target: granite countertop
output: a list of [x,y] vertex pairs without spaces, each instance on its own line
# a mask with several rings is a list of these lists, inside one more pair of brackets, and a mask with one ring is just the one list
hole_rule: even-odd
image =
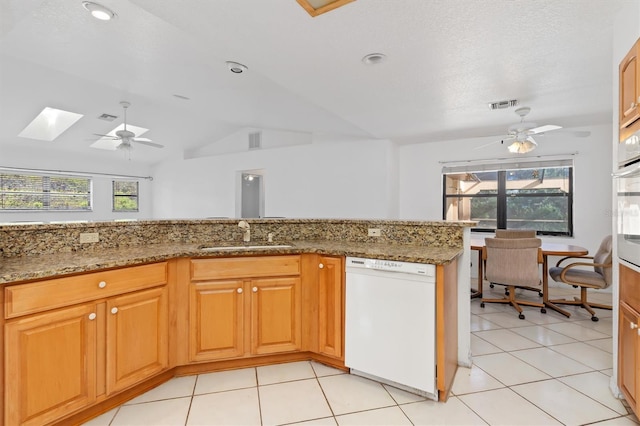
[[318,240],[268,243],[258,241],[245,244],[250,245],[272,244],[277,245],[288,245],[292,247],[282,247],[247,249],[225,249],[202,252],[201,246],[215,247],[238,246],[243,243],[215,242],[208,244],[189,244],[183,243],[155,244],[91,251],[83,251],[55,254],[0,258],[0,284],[55,277],[73,274],[161,261],[182,257],[213,257],[259,255],[314,253],[328,255],[350,256],[432,264],[447,264],[463,252],[462,248],[445,248],[420,245],[377,243],[362,243],[339,241]]

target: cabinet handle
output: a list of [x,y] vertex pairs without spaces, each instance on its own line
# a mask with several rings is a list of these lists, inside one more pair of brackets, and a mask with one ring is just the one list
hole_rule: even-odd
[[90,321],[91,320],[95,320],[97,316],[96,313],[90,313],[88,317]]
[[258,292],[258,287],[253,287],[252,290],[255,294],[256,293]]
[[238,288],[237,291],[238,295],[239,294],[243,293],[243,289],[242,288]]
[[638,324],[631,322],[630,323],[630,328],[631,330],[636,329],[638,329]]
[[321,262],[319,265],[320,270],[321,269],[325,268],[324,267],[324,266]]
[[116,314],[118,312],[118,308],[117,307],[113,307],[111,310],[112,315],[113,314]]
[[101,288],[105,288],[107,284],[105,281],[101,281],[100,283],[99,281],[98,287]]

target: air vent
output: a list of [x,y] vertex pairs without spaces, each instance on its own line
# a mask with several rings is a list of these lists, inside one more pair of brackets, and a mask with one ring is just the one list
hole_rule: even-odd
[[515,99],[511,99],[513,100],[505,100],[489,103],[489,106],[491,110],[504,109],[516,106],[519,102]]
[[249,150],[253,150],[260,149],[261,147],[261,132],[251,132],[253,133],[249,133]]
[[99,119],[111,122],[115,120],[118,117],[113,115],[112,115],[104,113],[97,118]]

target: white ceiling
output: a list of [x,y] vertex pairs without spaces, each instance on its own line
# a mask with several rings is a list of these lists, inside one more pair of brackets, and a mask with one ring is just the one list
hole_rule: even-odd
[[[122,122],[121,100],[129,100],[128,123],[150,129],[144,136],[167,147],[161,150],[139,145],[134,151],[133,161],[152,163],[202,148],[246,127],[388,139],[401,143],[425,142],[501,134],[518,119],[512,109],[490,111],[487,102],[514,98],[533,109],[527,120],[576,128],[612,122],[612,20],[622,5],[636,0],[357,0],[313,19],[293,0],[100,0],[119,15],[109,23],[95,20],[81,7],[81,0],[0,0],[0,145],[98,155],[112,159],[117,153],[90,148],[90,144]],[[16,136],[46,105],[85,115],[53,143],[26,139]],[[362,64],[361,57],[374,51],[386,54],[389,60],[376,66]],[[228,59],[248,65],[249,71],[239,75],[230,73],[225,64]],[[104,112],[120,117],[112,124],[96,118]],[[175,94],[191,98],[179,100]]]

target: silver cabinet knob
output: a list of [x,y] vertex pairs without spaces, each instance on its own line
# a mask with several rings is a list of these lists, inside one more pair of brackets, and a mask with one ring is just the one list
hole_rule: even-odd
[[91,320],[95,320],[97,316],[96,313],[90,313],[88,317],[90,321]]
[[324,266],[321,262],[319,265],[320,270],[321,269],[325,268],[324,267]]
[[630,107],[632,109],[636,107],[636,103],[635,102],[631,102]]
[[99,281],[98,287],[101,288],[105,288],[107,284],[105,281],[101,281],[100,283]]
[[243,289],[242,288],[238,288],[237,291],[238,295],[239,294],[243,293]]
[[631,322],[630,323],[630,329],[638,329],[638,324]]
[[118,308],[117,307],[113,307],[111,310],[112,315],[113,314],[116,314],[118,312]]
[[256,293],[258,292],[258,287],[253,287],[252,290],[255,294]]

